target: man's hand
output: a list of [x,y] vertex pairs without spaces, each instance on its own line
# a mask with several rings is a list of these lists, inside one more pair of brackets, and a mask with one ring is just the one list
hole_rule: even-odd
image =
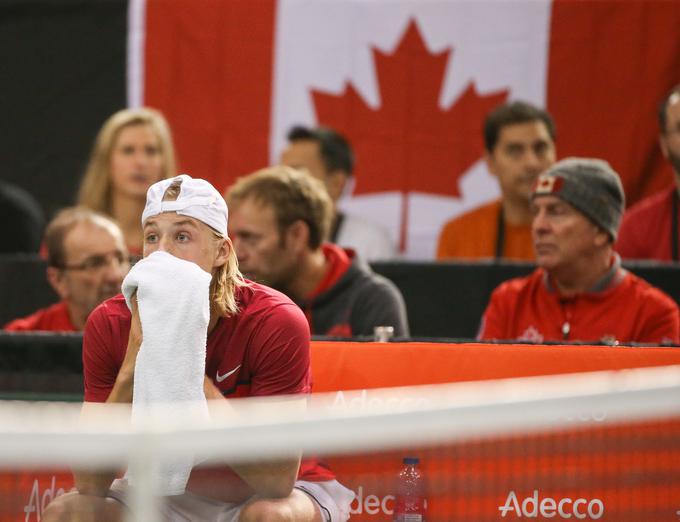
[[[193,469],[187,489],[195,494],[209,497],[220,501],[240,503],[255,494],[262,498],[273,499],[285,498],[290,495],[298,473],[300,462],[299,454],[278,460],[261,460],[245,463],[205,466]],[[231,415],[237,417],[243,415],[250,418],[270,418],[273,413],[278,414],[284,409],[292,412],[303,411],[306,407],[306,398],[294,398],[278,399],[273,402],[267,398],[262,398],[262,403],[252,402],[256,399],[245,399],[239,404],[239,399],[231,400],[224,397],[207,375],[204,379],[204,389],[208,401],[211,397],[223,399],[210,404],[215,408],[211,412],[212,419],[224,419]]]
[[131,298],[132,310],[130,330],[126,354],[118,374],[116,381],[106,402],[132,402],[132,397],[135,365],[138,352],[142,343],[142,329],[137,300],[135,291]]
[[204,377],[204,383],[203,387],[205,396],[207,400],[211,400],[224,399],[222,392],[216,387],[211,378],[206,375]]

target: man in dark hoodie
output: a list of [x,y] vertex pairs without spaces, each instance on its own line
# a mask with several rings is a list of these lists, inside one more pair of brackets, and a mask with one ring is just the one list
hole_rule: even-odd
[[345,250],[326,241],[332,217],[332,203],[322,183],[307,172],[283,166],[274,166],[239,179],[227,192],[226,197],[230,209],[229,230],[242,272],[249,279],[269,285],[286,294],[302,308],[308,319],[312,334],[344,337],[373,335],[375,326],[392,326],[396,336],[409,336],[405,304],[399,291],[392,282],[376,274],[350,249]]

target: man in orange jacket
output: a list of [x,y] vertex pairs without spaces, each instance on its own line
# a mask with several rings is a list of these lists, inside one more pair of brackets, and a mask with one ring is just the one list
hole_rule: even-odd
[[498,181],[501,192],[501,198],[474,209],[446,223],[440,235],[437,251],[437,259],[453,259],[505,258],[533,261],[534,255],[531,239],[531,222],[530,201],[531,187],[537,176],[553,164],[555,160],[555,128],[552,118],[546,111],[524,102],[516,101],[499,106],[488,114],[484,124],[485,160],[489,171]]

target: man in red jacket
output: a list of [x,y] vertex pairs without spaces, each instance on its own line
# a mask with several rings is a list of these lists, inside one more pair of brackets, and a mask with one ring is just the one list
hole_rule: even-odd
[[659,142],[664,157],[669,161],[674,173],[674,182],[672,186],[637,203],[624,216],[617,244],[617,250],[624,259],[652,259],[662,261],[680,261],[680,230],[678,226],[680,219],[679,201],[680,177],[680,85],[676,85],[660,104],[658,116],[660,128]]
[[605,161],[571,158],[559,162],[538,178],[532,193],[532,233],[538,267],[531,275],[505,282],[495,290],[483,317],[479,335],[480,339],[516,340],[537,342],[552,341],[575,341],[615,343],[678,343],[680,339],[680,318],[677,305],[671,298],[621,267],[620,260],[613,247],[624,206],[624,194],[619,177]]
[[120,228],[106,216],[82,207],[62,209],[50,222],[45,233],[45,243],[48,258],[47,279],[60,298],[59,302],[37,311],[26,317],[13,320],[3,328],[8,331],[82,331],[89,315],[97,305],[120,292],[120,285],[129,268],[128,254]]

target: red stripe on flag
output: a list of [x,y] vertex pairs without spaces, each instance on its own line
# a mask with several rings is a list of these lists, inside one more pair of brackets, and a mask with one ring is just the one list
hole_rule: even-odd
[[672,183],[671,172],[659,149],[656,116],[658,102],[674,84],[680,83],[680,9],[677,2],[662,0],[639,2],[604,1],[596,2],[575,2],[571,0],[555,0],[552,11],[547,104],[556,121],[558,134],[558,151],[560,157],[573,155],[598,157],[608,160],[621,175],[629,204]]
[[194,0],[148,0],[146,18],[145,77],[145,104],[160,109],[167,117],[172,127],[182,172],[208,179],[221,191],[237,177],[268,164],[275,13],[275,0],[233,0],[228,2],[216,0],[202,0],[198,9]]

